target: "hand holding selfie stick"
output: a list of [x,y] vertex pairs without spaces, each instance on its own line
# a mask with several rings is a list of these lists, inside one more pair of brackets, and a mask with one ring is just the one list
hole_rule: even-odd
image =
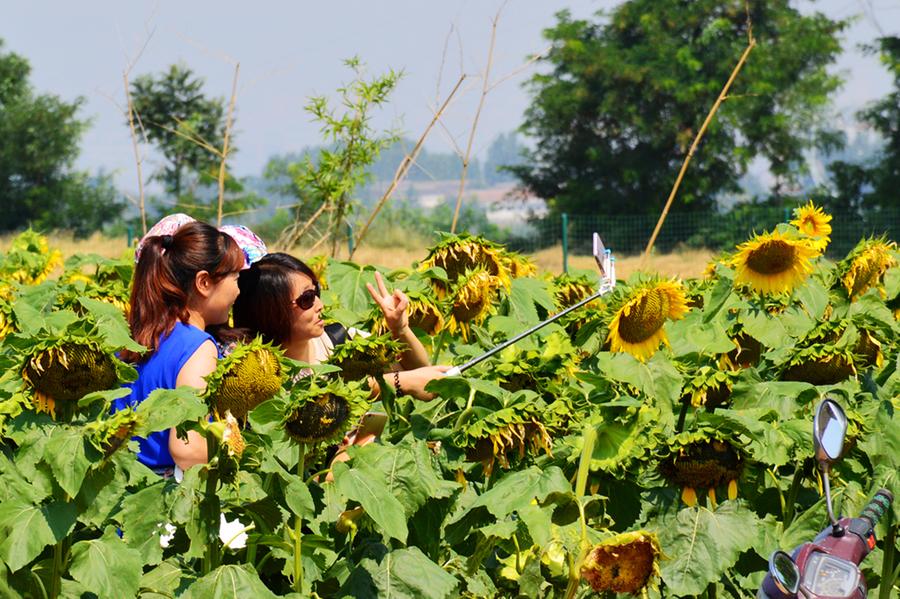
[[593,233],[593,256],[600,270],[601,280],[599,291],[543,321],[523,332],[462,365],[453,367],[444,374],[448,376],[457,376],[471,367],[491,357],[511,345],[526,337],[575,310],[609,293],[616,286],[615,265],[615,260],[610,251],[604,247],[598,234]]

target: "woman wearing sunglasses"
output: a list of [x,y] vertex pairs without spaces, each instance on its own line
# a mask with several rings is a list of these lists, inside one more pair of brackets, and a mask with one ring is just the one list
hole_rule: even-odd
[[[317,365],[327,360],[334,348],[334,343],[326,332],[322,314],[324,307],[320,297],[320,288],[315,274],[305,263],[285,253],[271,253],[254,263],[249,269],[242,271],[238,282],[241,293],[234,305],[233,314],[235,326],[257,332],[266,340],[280,345],[291,359]],[[396,379],[402,391],[420,399],[430,399],[431,395],[423,389],[429,381],[442,376],[450,366],[431,366],[425,349],[409,327],[406,311],[408,300],[398,289],[389,294],[380,275],[376,274],[377,288],[367,283],[368,291],[383,312],[389,329],[395,339],[406,344],[408,349],[400,356],[400,365],[405,369],[396,374]],[[356,334],[351,328],[350,335]]]

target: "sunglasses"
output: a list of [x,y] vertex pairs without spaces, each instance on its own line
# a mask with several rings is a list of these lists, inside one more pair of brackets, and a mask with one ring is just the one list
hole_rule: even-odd
[[305,291],[298,297],[293,302],[297,307],[303,310],[307,310],[313,307],[317,298],[319,297],[319,292],[318,288],[313,288]]

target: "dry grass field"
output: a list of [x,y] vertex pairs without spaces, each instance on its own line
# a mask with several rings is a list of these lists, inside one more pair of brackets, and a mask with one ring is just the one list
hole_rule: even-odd
[[[688,250],[680,252],[651,256],[642,269],[639,256],[617,256],[617,277],[625,279],[636,270],[655,272],[668,277],[690,278],[699,276],[715,253],[707,250]],[[96,234],[87,239],[77,240],[70,235],[51,235],[47,237],[51,247],[59,249],[65,257],[78,253],[96,253],[109,259],[132,254],[124,238],[111,238]],[[410,249],[402,247],[377,247],[363,244],[352,257],[356,263],[377,265],[392,269],[409,267],[412,263],[425,258],[426,248]],[[560,245],[537,252],[532,257],[540,270],[556,274],[562,271],[562,250]],[[595,266],[590,256],[570,256],[568,262],[570,268],[594,270]],[[12,236],[0,236],[0,253],[8,250]],[[347,250],[344,246],[337,258],[347,259]],[[294,254],[301,258],[308,257],[300,247]]]

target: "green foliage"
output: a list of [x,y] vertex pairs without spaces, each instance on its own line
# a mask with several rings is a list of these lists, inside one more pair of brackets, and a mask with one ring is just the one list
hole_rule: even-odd
[[[551,211],[585,214],[601,210],[606,214],[660,212],[690,144],[748,42],[746,2],[706,0],[696,2],[631,0],[592,21],[572,19],[568,12],[559,12],[557,24],[544,33],[552,44],[544,72],[533,76],[528,85],[534,96],[521,131],[535,139],[535,149],[526,154],[526,164],[512,169],[527,188],[550,202]],[[825,130],[824,110],[828,96],[841,82],[826,70],[840,52],[839,35],[845,24],[818,13],[803,15],[785,0],[750,4],[751,29],[758,43],[705,136],[680,188],[679,201],[685,211],[709,212],[718,193],[736,190],[738,180],[754,157],[767,158],[776,177],[776,193],[803,170],[803,150],[812,146],[828,147],[836,138]]]
[[[659,539],[649,557],[647,596],[687,597],[715,587],[721,596],[754,594],[771,551],[809,540],[827,523],[809,430],[814,407],[825,394],[839,400],[850,420],[844,459],[833,466],[836,510],[853,515],[881,485],[900,494],[898,401],[900,332],[892,309],[900,292],[900,267],[894,265],[866,292],[852,297],[841,291],[841,265],[815,257],[809,277],[790,292],[764,296],[738,284],[727,260],[718,265],[713,281],[692,281],[691,308],[682,321],[665,324],[671,347],[660,344],[646,361],[605,346],[613,311],[636,287],[623,285],[572,320],[522,340],[462,375],[429,382],[432,402],[396,398],[386,384],[375,408],[367,386],[342,381],[336,366],[281,361],[286,385],[248,412],[245,422],[211,419],[205,397],[195,389],[157,390],[136,408],[110,414],[110,402],[129,391],[119,388],[85,394],[65,418],[49,413],[24,389],[20,374],[26,357],[79,339],[108,350],[135,349],[119,307],[74,293],[69,276],[85,266],[98,285],[117,289],[130,266],[84,257],[70,261],[62,279],[39,282],[23,276],[12,305],[16,328],[0,342],[0,594],[4,596],[140,596],[531,597],[588,596],[588,577],[616,570],[616,549],[588,559],[597,546],[622,547],[628,538]],[[497,287],[496,311],[467,337],[443,333],[425,345],[442,344],[446,361],[460,364],[557,310],[551,283],[543,277],[523,276]],[[210,460],[187,470],[181,483],[161,478],[137,462],[132,437],[168,429],[205,435]],[[326,300],[347,323],[371,322],[372,304],[358,291],[374,278],[375,268],[331,260],[325,268]],[[833,385],[781,380],[785,365],[808,356],[807,350],[844,352],[855,371]],[[879,545],[865,565],[871,591],[889,597],[895,580],[898,520],[884,519],[877,530]],[[352,428],[364,412],[383,410],[388,419],[378,442],[346,449],[346,461],[332,463],[324,450]],[[448,280],[445,268],[416,266],[382,274],[416,301],[428,297],[446,311],[447,303],[430,296],[433,283]],[[742,366],[734,348],[739,338],[760,343],[759,360]],[[864,332],[878,341],[883,360],[871,360],[856,350]],[[694,401],[695,394],[714,385],[730,385],[730,394],[716,402]],[[35,254],[38,266],[49,249],[29,234],[16,252]],[[376,334],[358,345],[372,362],[381,345]],[[116,370],[119,382],[133,379],[134,370],[122,363]],[[14,273],[32,263],[20,255]],[[673,458],[682,468],[672,476]]]
[[325,96],[312,96],[305,108],[320,125],[323,135],[329,144],[314,157],[305,154],[298,162],[279,161],[270,164],[267,170],[267,178],[287,177],[291,183],[286,190],[298,200],[293,212],[293,222],[282,234],[282,240],[286,246],[291,247],[298,242],[308,220],[315,222],[321,215],[325,215],[326,224],[313,230],[321,236],[331,235],[332,241],[331,255],[335,255],[338,241],[341,237],[345,226],[345,219],[354,212],[356,190],[370,178],[370,168],[382,150],[395,142],[398,137],[392,132],[376,132],[371,126],[372,112],[384,105],[402,75],[391,70],[385,75],[366,80],[364,74],[364,66],[357,57],[344,62],[356,75],[352,81],[337,90],[340,96],[339,108],[332,107]]
[[14,53],[4,53],[0,39],[0,202],[4,207],[0,219],[0,232],[34,226],[44,229],[70,229],[78,236],[86,236],[119,216],[124,208],[124,203],[107,176],[92,177],[71,169],[78,154],[78,144],[89,123],[77,116],[83,102],[81,97],[69,103],[54,95],[36,93],[29,83],[30,67],[26,59]]

